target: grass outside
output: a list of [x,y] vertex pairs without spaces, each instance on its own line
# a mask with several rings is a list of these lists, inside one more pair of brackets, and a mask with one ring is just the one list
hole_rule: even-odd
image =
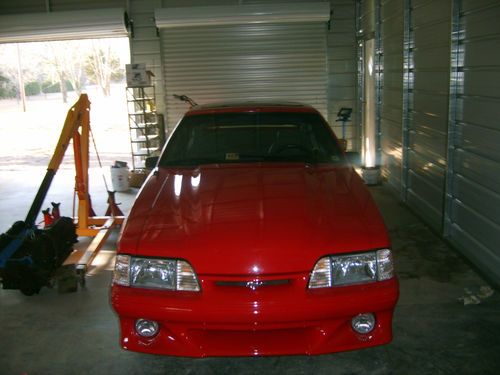
[[[68,111],[78,98],[74,92],[69,92],[67,104],[62,102],[61,94],[51,94],[29,97],[26,104],[26,112],[22,112],[22,103],[16,99],[8,100],[0,100],[0,171],[11,170],[23,170],[27,167],[46,166],[52,155]],[[125,89],[125,85],[113,85],[111,97],[104,97],[95,86],[86,91],[91,102],[90,120],[100,156],[107,167],[116,159],[131,162]],[[73,167],[72,150],[68,149],[63,168]],[[92,145],[90,154],[92,166],[96,163],[95,152]]]

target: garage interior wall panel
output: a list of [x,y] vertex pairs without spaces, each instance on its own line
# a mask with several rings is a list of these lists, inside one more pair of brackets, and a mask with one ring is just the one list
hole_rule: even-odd
[[408,205],[421,215],[431,227],[438,231],[442,230],[447,147],[447,135],[450,65],[451,2],[445,1],[414,0],[412,4],[411,21],[413,26],[414,48],[413,52],[414,66],[414,82],[412,106],[410,110],[410,116],[408,140],[408,175],[406,197]]
[[498,245],[500,237],[500,93],[498,89],[500,80],[500,25],[500,4],[497,0],[481,1],[464,0],[456,3],[461,9],[459,19],[460,37],[456,61],[458,65],[456,102],[451,104],[456,106],[456,115],[451,124],[454,128],[451,153],[453,158],[448,197],[447,237],[455,246],[500,285],[500,249]]
[[154,74],[152,81],[155,86],[157,111],[162,114],[166,112],[164,97],[163,71],[161,64],[161,45],[154,20],[154,10],[160,6],[160,1],[156,0],[130,0],[129,12],[130,16],[133,20],[134,35],[130,40],[131,63],[144,63],[148,69]]
[[357,69],[355,21],[355,6],[353,1],[331,1],[331,7],[332,11],[331,28],[327,33],[328,59],[328,120],[337,136],[342,137],[342,122],[336,122],[338,110],[343,107],[354,109],[350,122],[346,123],[345,132],[349,150],[358,150],[361,146],[359,141],[358,120],[356,107],[357,99]]
[[382,172],[388,183],[397,191],[401,191],[402,161],[402,147],[403,93],[403,56],[404,34],[404,3],[399,0],[381,0],[381,43],[384,57],[383,61],[382,98],[380,112],[382,165]]
[[315,107],[326,117],[327,113],[327,95],[326,23],[265,24],[250,24],[169,28],[161,31],[165,85],[165,90],[167,97],[167,126],[171,129],[187,109],[186,103],[171,99],[172,94],[186,94],[201,104],[223,101],[270,100],[284,100],[304,102]]
[[373,38],[375,33],[376,15],[375,13],[377,0],[361,0],[361,12],[360,16],[361,18],[360,23],[361,29],[360,31],[366,40]]

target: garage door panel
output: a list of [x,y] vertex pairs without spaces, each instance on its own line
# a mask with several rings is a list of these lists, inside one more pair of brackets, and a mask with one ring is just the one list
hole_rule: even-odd
[[[354,61],[356,56],[356,53],[354,48],[352,48],[352,45],[348,46],[338,46],[335,51],[335,59],[348,60]],[[311,47],[314,49],[314,46]]]
[[348,73],[331,73],[328,75],[330,83],[331,82],[335,82],[336,86],[341,86],[348,87],[352,86],[352,74]]
[[[322,23],[296,23],[292,24],[253,24],[183,27],[161,30],[165,84],[167,94],[187,94],[199,103],[209,103],[221,101],[256,100],[288,100],[304,102],[315,107],[327,117],[327,88],[326,25]],[[167,96],[167,123],[170,128],[187,108],[180,105]],[[352,99],[355,95],[353,87],[346,84],[346,87],[338,87],[332,95],[334,99]],[[346,48],[347,53],[352,53],[352,48]],[[349,71],[336,71],[338,75]]]
[[[447,127],[446,122],[448,103],[448,99],[446,95],[442,95],[426,91],[416,91],[416,89],[413,93],[413,98],[414,106],[413,104],[414,113],[419,113],[430,115],[428,116],[440,117],[444,123],[439,128]],[[425,74],[420,74],[422,75],[418,75],[418,79],[425,79]]]
[[498,239],[499,241],[498,233],[500,233],[500,226],[498,222],[496,223],[492,221],[480,214],[474,209],[468,207],[458,200],[454,200],[454,205],[452,209],[453,214],[452,218],[454,222],[459,223],[462,228],[467,228],[467,232],[479,242],[491,249],[499,249],[495,252],[500,256],[500,249],[498,246]]
[[355,73],[357,68],[356,65],[351,62],[349,62],[345,60],[330,59],[329,61],[329,65],[330,71],[334,71],[338,73]]
[[[388,155],[393,155],[394,158],[400,161],[401,161],[402,157],[402,144],[393,138],[388,138],[388,137],[381,140],[381,143],[385,151]],[[386,123],[381,125],[383,125],[383,130],[389,134],[394,127],[392,126],[387,126]]]
[[422,25],[426,25],[434,23],[439,23],[446,20],[449,14],[450,10],[450,4],[446,1],[440,1],[418,0],[412,0],[413,8],[413,22],[416,28]]
[[384,33],[383,41],[384,45],[384,54],[386,50],[386,46],[391,50],[398,49],[401,47],[397,45],[397,40],[402,41],[402,24],[400,19],[401,15],[395,15],[394,17],[385,19],[382,22],[381,27]]
[[382,156],[382,160],[385,166],[382,172],[382,174],[392,188],[398,191],[401,189],[401,170],[402,166],[399,160],[392,155],[383,153]]
[[465,12],[474,12],[483,8],[486,8],[486,11],[489,11],[491,6],[498,5],[498,1],[496,0],[464,0],[462,6],[462,10]]
[[384,117],[390,117],[390,114],[386,114],[386,111],[392,112],[395,109],[399,109],[399,113],[401,114],[402,103],[403,99],[402,97],[400,88],[396,86],[387,86],[382,90],[384,102],[388,104],[382,104],[381,108],[384,114]]
[[[416,212],[433,228],[439,229],[442,225],[442,221],[441,208],[438,209],[430,204],[428,201],[423,198],[420,192],[416,193],[411,188],[407,192],[407,204]],[[410,179],[411,181],[411,174]]]
[[449,241],[457,248],[468,258],[474,262],[478,267],[480,269],[491,278],[496,280],[500,280],[500,267],[497,266],[500,264],[500,255],[496,249],[498,248],[496,247],[492,249],[486,246],[472,236],[458,224],[454,223],[450,229]]
[[412,186],[416,190],[410,189],[415,192],[418,191],[419,199],[425,201],[428,205],[432,207],[436,214],[440,216],[441,214],[443,200],[443,196],[441,194],[441,190],[433,184],[428,182],[427,177],[417,173],[413,169],[409,175],[409,180]]
[[[431,163],[444,166],[446,164],[445,159],[446,152],[445,147],[439,139],[434,138],[428,134],[421,132],[410,132],[409,142],[410,148],[417,153],[428,160]],[[412,163],[410,160],[410,166]]]
[[454,48],[463,54],[463,58],[456,61],[456,69],[462,73],[457,77],[458,93],[452,102],[456,109],[456,115],[451,121],[452,133],[450,152],[452,159],[450,175],[451,187],[447,193],[447,206],[452,208],[447,210],[446,231],[449,241],[459,249],[473,262],[500,285],[500,201],[500,110],[500,92],[497,87],[500,80],[500,22],[500,3],[496,0],[462,0],[461,5],[462,9],[456,23],[464,32],[459,34],[461,39]]
[[[381,120],[383,123],[383,121],[387,121],[391,123],[398,128],[398,134],[399,132],[398,138],[401,139],[402,125],[402,112],[401,107],[399,107],[393,106],[385,105],[381,107],[384,112],[384,116]],[[394,134],[388,134],[391,138]]]
[[454,159],[455,173],[477,182],[479,184],[492,191],[500,194],[500,182],[499,163],[489,159],[466,151],[462,149],[457,149],[454,154]]
[[427,49],[438,49],[444,47],[444,52],[449,55],[449,50],[445,47],[448,47],[448,42],[446,38],[438,37],[437,36],[449,35],[450,31],[450,27],[449,20],[443,19],[443,22],[432,24],[426,24],[416,28],[415,33],[415,45],[418,46],[418,50]]
[[494,97],[499,97],[500,91],[499,93],[500,71],[489,68],[490,69],[484,70],[472,70],[468,71],[464,76],[464,86],[463,91],[467,93],[467,95],[473,96]]
[[[496,8],[490,8],[470,14],[465,18],[463,23],[465,28],[467,31],[467,38],[483,38],[486,36],[498,36],[500,33],[500,22],[498,22],[500,3],[496,2]],[[490,0],[491,4],[493,2]]]
[[[349,2],[336,2],[334,5],[334,9],[335,17],[339,19],[354,19],[355,15],[355,10],[351,3]],[[249,3],[252,2],[258,2],[254,0],[249,1],[247,0],[245,1]],[[259,2],[265,3],[269,0],[261,0]],[[303,2],[303,0],[294,0],[298,2]]]
[[477,212],[491,221],[500,224],[500,193],[496,193],[465,177],[457,173],[454,178],[453,184],[454,194],[454,199],[460,201],[464,205]]
[[468,51],[465,55],[465,65],[469,67],[481,67],[485,65],[490,66],[500,66],[500,51],[499,44],[500,38],[496,37],[497,38],[487,39],[476,39],[465,42],[465,49]]
[[[445,100],[447,99],[447,95],[449,86],[449,72],[441,71],[424,72],[422,73],[418,71],[415,74],[415,78],[414,89],[417,90],[429,91],[433,90],[439,92],[443,95]],[[426,79],[419,79],[422,74]]]
[[[389,10],[390,14],[384,14],[386,5],[382,5],[382,10],[381,14],[382,18],[382,23],[380,26],[382,30],[383,39],[390,39],[399,40],[403,41],[403,24],[401,21],[403,17],[403,12],[402,5],[403,4],[399,5],[400,9],[394,8]],[[392,5],[387,4],[388,7]]]
[[457,145],[467,152],[470,152],[500,163],[500,130],[491,129],[465,123],[458,123],[457,127],[460,134],[460,139]]
[[[388,48],[384,50],[384,58],[388,59],[389,65],[386,67],[384,63],[384,68],[387,68],[387,70],[402,70],[403,64],[403,55],[401,50],[401,46],[402,40],[396,40],[392,38],[382,42],[387,44]],[[384,73],[387,71],[384,69]]]
[[[442,189],[444,182],[444,169],[442,165],[434,163],[424,156],[412,150],[410,163],[409,165],[413,175],[419,176],[419,178],[424,179],[427,185],[432,186],[436,190]],[[418,191],[416,188],[413,190]],[[439,194],[440,196],[443,194]]]
[[[389,103],[394,106],[402,107],[402,97],[401,88],[402,70],[400,69],[393,70],[388,71],[384,70],[384,86],[382,89],[384,93],[387,91],[398,93],[387,100],[385,95],[383,97],[384,99],[382,105]],[[392,100],[396,100],[396,103],[392,102]]]
[[[343,100],[351,100],[356,97],[356,88],[351,86],[352,87],[336,87],[336,88],[334,92],[330,94],[331,97],[335,102]],[[300,92],[297,92],[298,95],[300,95]],[[290,96],[293,93],[289,93]],[[300,85],[296,87],[301,87]]]
[[[387,72],[401,72],[400,76],[401,78],[402,74],[403,56],[398,54],[391,54],[393,55],[384,56],[384,74]],[[400,80],[400,84],[401,86],[401,82]],[[385,81],[385,76],[384,79]]]
[[[449,80],[451,13],[451,2],[446,1],[418,1],[412,0],[411,19],[414,49],[408,52],[413,58],[413,85],[411,95],[409,95],[410,111],[407,137],[409,146],[408,159],[409,171],[407,185],[408,192],[407,197],[409,205],[416,210],[420,210],[423,217],[434,229],[441,230],[443,220],[443,204],[446,161],[447,155],[448,98]],[[423,208],[418,207],[421,203]]]
[[[333,47],[340,47],[342,46],[351,47],[356,44],[356,40],[355,36],[351,33],[343,33],[337,32],[336,34],[335,32],[335,36],[330,42],[329,40],[329,45]],[[336,52],[332,49],[328,51],[328,57],[334,57]]]
[[448,71],[448,66],[450,57],[450,53],[445,46],[440,45],[435,47],[429,48],[416,47],[414,53],[415,71],[424,70],[437,70],[443,72]]
[[412,130],[420,130],[429,129],[430,132],[433,132],[432,136],[442,138],[446,137],[447,124],[443,120],[444,114],[441,112],[445,109],[444,108],[438,109],[434,109],[434,112],[429,111],[424,113],[425,112],[415,112],[415,111],[411,113],[412,123]]
[[384,20],[388,18],[393,18],[403,14],[404,7],[403,5],[404,3],[399,0],[382,0],[381,3],[381,14],[382,20]]
[[472,97],[461,98],[461,104],[462,112],[457,115],[457,120],[463,122],[472,123],[486,127],[500,130],[500,100],[494,100],[490,98]]
[[[260,83],[264,84],[267,82],[259,82],[258,80],[268,79],[271,81],[280,82],[283,86],[291,83],[284,81],[296,78],[297,74],[306,72],[312,75],[311,82],[315,84],[322,81],[320,78],[314,77],[314,75],[320,75],[322,72],[313,66],[309,67],[305,66],[301,68],[291,64],[287,64],[286,69],[278,62],[268,62],[263,61],[256,63],[247,63],[225,69],[219,65],[213,64],[206,64],[204,67],[211,70],[210,76],[201,72],[194,72],[187,77],[181,78],[188,75],[190,69],[196,70],[197,64],[191,64],[178,69],[174,67],[169,71],[172,82],[186,82],[193,81],[202,84],[206,82],[219,82],[223,80],[231,81],[252,82],[256,85]],[[241,71],[244,66],[249,72],[242,76]],[[238,64],[237,60],[232,60],[235,66]],[[284,68],[277,72],[275,71],[281,67]]]

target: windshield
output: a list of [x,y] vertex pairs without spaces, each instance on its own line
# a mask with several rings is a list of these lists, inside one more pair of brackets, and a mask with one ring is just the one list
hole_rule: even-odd
[[171,166],[194,165],[217,163],[272,162],[337,163],[343,160],[342,153],[328,126],[318,114],[312,113],[294,113],[279,112],[275,113],[227,113],[198,115],[185,117],[174,131],[160,160],[160,166]]

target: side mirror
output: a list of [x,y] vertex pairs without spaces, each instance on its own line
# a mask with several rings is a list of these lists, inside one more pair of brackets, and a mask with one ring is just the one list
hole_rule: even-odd
[[350,152],[345,152],[345,155],[348,160],[354,167],[359,166],[361,165],[361,161],[360,154],[359,152],[348,151]]
[[147,157],[145,161],[145,165],[146,169],[154,169],[156,166],[159,160],[159,157],[157,156],[153,156],[155,157]]

